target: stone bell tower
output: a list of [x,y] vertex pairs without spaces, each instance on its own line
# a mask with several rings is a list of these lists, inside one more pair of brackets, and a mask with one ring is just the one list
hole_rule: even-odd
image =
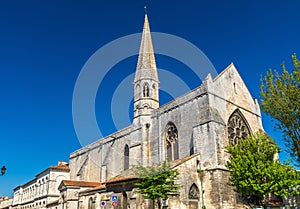
[[147,15],[146,13],[145,17],[142,36],[139,53],[137,66],[135,75],[134,84],[134,121],[141,121],[141,119],[145,122],[146,116],[150,116],[154,109],[159,108],[159,83],[156,64],[154,54],[149,24]]

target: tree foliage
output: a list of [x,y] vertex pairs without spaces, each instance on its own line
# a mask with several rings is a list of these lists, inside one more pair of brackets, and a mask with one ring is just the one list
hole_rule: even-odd
[[274,159],[277,153],[278,148],[274,141],[262,132],[258,132],[239,142],[241,143],[234,145],[230,145],[226,148],[230,155],[230,160],[226,165],[230,172],[229,184],[234,187],[234,188],[237,193],[245,195],[253,204],[258,204],[262,205],[266,194],[271,193],[281,197],[299,194],[299,191],[294,187],[300,184],[299,175],[291,166],[281,164],[278,160]]
[[300,62],[297,58],[295,53],[292,57],[294,68],[290,74],[286,69],[284,63],[281,65],[283,72],[281,75],[276,71],[269,70],[264,78],[262,78],[260,87],[261,91],[261,109],[277,121],[276,127],[283,132],[285,140],[287,144],[288,150],[293,158],[300,164],[300,110],[299,112],[300,104]]
[[137,188],[137,193],[143,194],[143,198],[147,199],[156,200],[160,208],[159,199],[165,199],[171,196],[175,196],[179,195],[178,190],[180,186],[175,182],[178,175],[178,171],[171,168],[170,163],[165,161],[158,165],[153,166],[149,167],[144,167],[140,165],[133,167],[139,177],[135,185],[138,189]]

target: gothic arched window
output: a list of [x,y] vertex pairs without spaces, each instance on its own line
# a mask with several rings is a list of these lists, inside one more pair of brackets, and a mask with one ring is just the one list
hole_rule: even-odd
[[143,97],[149,97],[150,93],[148,92],[150,91],[149,88],[149,84],[147,83],[146,82],[143,86]]
[[157,89],[156,91],[157,87],[156,84],[153,84],[152,87],[153,92],[152,90],[153,94],[153,97],[156,98],[157,96]]
[[195,200],[199,199],[199,190],[196,184],[194,183],[193,183],[189,190],[188,198],[191,199],[195,199]]
[[230,144],[238,144],[240,139],[245,139],[250,133],[250,129],[246,120],[240,110],[236,109],[229,118],[227,127]]
[[172,160],[180,159],[179,158],[178,141],[178,131],[176,127],[173,123],[169,122],[166,128],[165,136],[166,142],[167,159]]
[[130,169],[129,168],[129,147],[126,143],[124,150],[124,170]]
[[138,84],[136,84],[135,89],[135,97],[139,95],[140,93],[140,85]]

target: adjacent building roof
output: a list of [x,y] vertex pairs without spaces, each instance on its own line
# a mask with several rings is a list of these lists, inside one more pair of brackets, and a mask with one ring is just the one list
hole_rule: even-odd
[[19,190],[20,188],[24,188],[34,183],[37,179],[39,177],[46,173],[51,171],[64,172],[69,172],[70,170],[70,169],[67,162],[61,161],[59,161],[57,166],[51,166],[47,168],[41,172],[36,175],[35,178],[34,178],[31,180],[22,185],[17,186],[14,190],[15,191]]
[[87,187],[96,187],[101,185],[101,183],[99,182],[92,182],[84,181],[68,180],[62,180],[61,184],[64,184],[66,186],[72,186]]
[[105,185],[102,185],[92,188],[87,189],[80,192],[80,194],[88,193],[92,192],[96,192],[100,190],[105,190],[106,188],[106,186]]
[[106,183],[104,184],[116,183],[121,182],[134,180],[138,179],[138,176],[132,175],[128,175],[126,176],[117,176],[103,183]]
[[68,164],[69,163],[59,162],[57,166],[51,166],[41,172],[36,175],[36,177],[40,176],[45,173],[50,171],[54,171],[69,172],[70,170]]

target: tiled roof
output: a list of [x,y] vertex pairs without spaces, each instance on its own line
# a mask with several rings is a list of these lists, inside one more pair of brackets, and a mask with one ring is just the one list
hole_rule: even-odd
[[60,165],[56,166],[51,166],[50,169],[55,170],[61,170],[70,171],[70,169],[68,165]]
[[102,185],[92,188],[87,189],[80,192],[82,195],[82,193],[86,193],[95,191],[102,190],[106,189],[106,186],[105,185]]
[[101,185],[101,183],[99,182],[93,182],[83,181],[67,180],[63,180],[62,183],[66,186],[73,186],[88,187],[96,187]]
[[[138,179],[138,176],[134,175],[132,170],[127,170],[127,173],[124,174],[124,173],[111,179],[106,181],[107,182],[101,182],[104,184],[116,183],[123,182],[127,181],[134,180]],[[193,158],[200,155],[198,154],[200,153],[196,153],[194,154],[186,157],[175,161],[171,162],[171,167],[172,169],[180,165]]]
[[68,164],[61,164],[63,165],[51,166],[49,167],[36,175],[36,177],[37,177],[46,172],[56,170],[56,171],[60,171],[69,172],[70,170]]
[[138,176],[133,175],[129,175],[127,176],[117,176],[103,183],[106,183],[104,184],[114,183],[126,181],[134,180],[138,179]]

